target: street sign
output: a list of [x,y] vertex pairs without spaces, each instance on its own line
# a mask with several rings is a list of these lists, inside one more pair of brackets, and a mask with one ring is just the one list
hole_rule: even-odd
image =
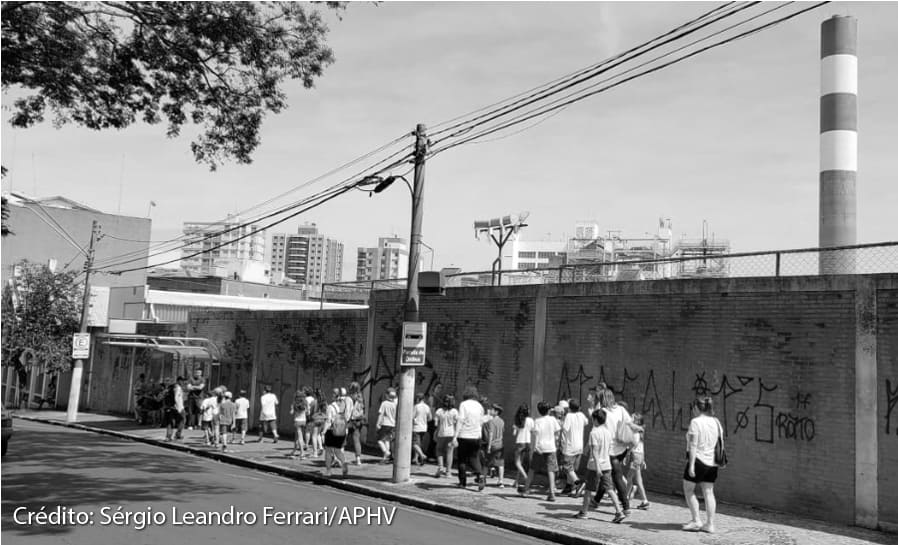
[[423,366],[425,362],[426,334],[426,322],[403,322],[400,364],[404,366]]
[[81,360],[89,358],[90,346],[90,333],[73,333],[72,358]]

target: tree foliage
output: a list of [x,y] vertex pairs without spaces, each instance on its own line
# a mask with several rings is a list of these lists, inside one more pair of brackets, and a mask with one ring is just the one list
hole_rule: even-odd
[[[139,120],[151,124],[166,122],[168,137],[177,137],[185,123],[200,125],[202,133],[190,144],[196,160],[214,168],[227,158],[246,164],[260,142],[259,131],[265,114],[281,112],[287,105],[283,82],[297,79],[308,89],[335,58],[325,39],[328,29],[319,11],[295,2],[3,2],[2,7],[2,85],[5,93],[12,88],[24,89],[28,94],[15,100],[10,121],[14,127],[31,127],[51,113],[54,126],[72,123],[92,129],[124,128]],[[345,7],[344,2],[328,2],[323,5],[339,11]]]
[[22,272],[15,280],[15,289],[9,285],[4,286],[2,302],[2,355],[4,365],[18,366],[19,358],[23,352],[30,349],[35,361],[51,372],[58,370],[67,370],[71,363],[72,334],[79,330],[82,287],[74,282],[77,273],[73,271],[54,273],[45,265],[38,265],[23,261],[16,267]]

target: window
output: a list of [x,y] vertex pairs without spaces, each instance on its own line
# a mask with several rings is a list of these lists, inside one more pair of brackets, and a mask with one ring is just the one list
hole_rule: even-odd
[[536,258],[536,252],[530,251],[525,251],[527,252],[521,251],[523,252],[518,252],[518,258],[521,259],[532,259]]
[[557,252],[539,252],[538,254],[538,258],[541,259],[550,259],[560,254]]

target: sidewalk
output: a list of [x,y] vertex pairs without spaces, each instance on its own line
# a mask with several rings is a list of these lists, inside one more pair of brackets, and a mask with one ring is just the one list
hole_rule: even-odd
[[[348,478],[340,478],[340,469],[335,469],[333,478],[323,477],[323,458],[301,460],[288,458],[293,442],[287,437],[275,445],[269,437],[259,444],[255,434],[247,444],[230,446],[227,453],[203,445],[202,432],[185,430],[185,439],[179,442],[164,442],[165,429],[137,425],[133,420],[115,416],[79,412],[78,423],[70,427],[126,438],[211,458],[224,462],[276,473],[292,478],[325,484],[356,493],[419,508],[448,514],[544,539],[566,544],[651,545],[736,544],[740,545],[885,544],[898,543],[898,535],[883,533],[733,505],[718,505],[717,534],[683,532],[680,527],[690,517],[681,497],[650,493],[651,508],[644,512],[633,508],[631,516],[621,524],[612,524],[613,509],[606,501],[585,520],[571,518],[579,508],[581,500],[562,496],[554,503],[545,502],[545,494],[532,494],[526,498],[518,497],[513,484],[514,471],[507,472],[505,488],[498,488],[492,478],[484,491],[478,493],[471,478],[467,490],[456,488],[457,477],[435,479],[435,465],[412,466],[410,483],[396,484],[391,483],[392,466],[378,464],[379,458],[365,456],[363,466],[351,464]],[[14,417],[57,425],[65,425],[66,413],[59,411],[19,411]]]

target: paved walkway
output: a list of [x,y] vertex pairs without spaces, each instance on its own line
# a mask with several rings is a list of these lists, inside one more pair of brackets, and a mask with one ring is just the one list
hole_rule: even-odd
[[[128,418],[80,412],[76,427],[154,444],[167,448],[185,451],[226,462],[273,472],[297,479],[310,480],[369,496],[461,517],[566,544],[649,545],[671,545],[718,544],[727,545],[898,544],[898,535],[878,532],[726,504],[718,505],[717,534],[683,532],[680,525],[690,518],[681,498],[650,493],[651,507],[646,511],[633,509],[631,516],[621,524],[610,524],[614,509],[605,502],[585,520],[573,519],[581,500],[559,496],[556,503],[546,502],[544,494],[522,498],[517,495],[511,479],[506,478],[505,488],[498,488],[494,478],[482,492],[477,492],[470,478],[468,490],[456,488],[456,477],[435,479],[433,465],[412,466],[410,483],[396,484],[391,483],[392,466],[379,464],[376,457],[365,455],[363,466],[351,465],[349,476],[343,479],[338,468],[331,479],[323,476],[323,459],[291,460],[292,442],[289,438],[274,444],[270,438],[259,444],[255,434],[246,445],[235,445],[226,453],[203,445],[202,433],[196,430],[186,431],[184,441],[164,442],[164,429],[140,426]],[[65,426],[66,413],[56,411],[18,412],[15,417]]]

